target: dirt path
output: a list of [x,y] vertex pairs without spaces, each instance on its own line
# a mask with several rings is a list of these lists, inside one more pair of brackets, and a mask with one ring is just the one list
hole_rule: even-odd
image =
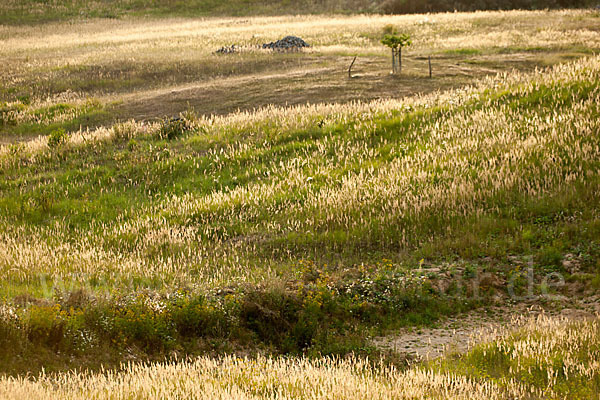
[[530,68],[506,63],[495,65],[469,64],[446,58],[434,60],[436,70],[433,79],[429,79],[426,59],[414,56],[405,59],[406,67],[401,75],[393,76],[389,74],[389,60],[379,57],[359,57],[353,70],[353,79],[348,78],[347,69],[352,57],[324,57],[307,62],[300,66],[286,70],[273,69],[264,73],[216,78],[175,86],[136,92],[103,100],[118,100],[119,104],[115,109],[121,119],[132,118],[139,120],[150,120],[174,115],[191,108],[198,114],[223,115],[237,110],[248,111],[270,105],[289,106],[310,103],[344,103],[355,100],[368,101],[380,98],[398,98],[464,86],[481,77],[515,67],[526,69]]
[[[111,93],[95,96],[105,107],[105,116],[87,123],[81,120],[81,129],[93,129],[98,126],[110,126],[116,121],[134,119],[140,121],[149,121],[173,116],[190,109],[199,115],[223,115],[237,111],[250,111],[271,105],[286,107],[305,104],[332,103],[347,103],[351,101],[368,101],[384,98],[401,98],[464,86],[483,76],[513,69],[527,71],[544,64],[532,54],[511,54],[510,59],[504,55],[463,57],[436,55],[433,59],[433,79],[429,78],[427,57],[412,55],[405,56],[402,74],[390,76],[390,60],[379,56],[360,56],[353,67],[353,78],[349,78],[347,70],[353,56],[309,55],[305,58],[287,60],[288,64],[274,63],[265,71],[247,74],[216,77],[200,77],[195,81],[171,85],[150,82],[146,88],[140,88],[124,93]],[[31,140],[38,135],[13,132],[11,126],[0,130],[0,145]]]
[[[348,77],[347,69],[352,57],[323,55],[307,57],[286,66],[275,63],[268,70],[249,74],[218,77],[199,77],[197,81],[174,85],[154,86],[123,93],[109,93],[95,97],[105,106],[102,117],[78,121],[80,129],[94,129],[99,126],[112,126],[115,122],[133,119],[140,121],[153,121],[167,117],[172,117],[190,109],[199,115],[224,115],[237,111],[249,111],[272,105],[281,107],[323,103],[347,103],[351,101],[369,101],[384,98],[401,98],[465,86],[484,76],[514,69],[526,72],[548,63],[534,54],[514,53],[509,56],[501,54],[462,58],[454,56],[438,55],[433,58],[433,79],[429,78],[426,56],[406,55],[402,74],[390,75],[389,59],[376,56],[363,56],[358,58],[353,69],[353,78]],[[0,146],[35,139],[40,133],[18,132],[10,126],[0,126]],[[557,53],[550,64],[565,61]]]
[[600,309],[600,304],[597,299],[588,299],[587,303],[580,302],[544,308],[537,304],[518,304],[511,307],[493,307],[482,310],[478,310],[444,320],[433,328],[418,328],[404,329],[392,335],[373,338],[372,343],[378,348],[397,352],[419,360],[430,360],[442,356],[448,352],[466,352],[469,347],[482,341],[489,341],[509,330],[516,329],[525,320],[543,313],[554,316],[560,316],[574,320],[592,318],[596,318]]
[[148,120],[176,114],[190,108],[199,114],[211,114],[222,115],[238,110],[247,111],[271,105],[282,106],[290,106],[309,103],[330,103],[357,100],[367,101],[387,97],[399,97],[441,89],[439,81],[424,85],[423,79],[414,76],[390,77],[387,71],[387,64],[378,57],[360,59],[361,65],[356,67],[357,77],[353,79],[348,78],[345,58],[328,59],[325,66],[314,65],[296,68],[284,71],[270,71],[266,73],[218,78],[184,85],[128,94],[119,99],[120,104],[116,109],[120,116],[142,120]]

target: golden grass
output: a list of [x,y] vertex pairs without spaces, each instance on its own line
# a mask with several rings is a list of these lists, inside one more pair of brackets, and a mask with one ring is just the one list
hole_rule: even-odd
[[[115,59],[120,55],[134,48],[161,50],[168,49],[185,53],[191,48],[206,53],[213,52],[215,47],[229,43],[256,44],[279,38],[283,35],[293,33],[305,37],[318,48],[338,45],[362,47],[369,46],[378,51],[386,52],[378,42],[368,40],[368,34],[380,35],[384,26],[393,24],[401,31],[413,33],[414,39],[413,45],[418,49],[430,47],[455,48],[485,47],[527,44],[531,46],[559,44],[564,42],[588,44],[590,40],[598,41],[598,32],[590,26],[581,26],[582,20],[597,17],[593,10],[567,10],[563,11],[491,11],[471,13],[450,13],[419,15],[300,16],[228,18],[146,20],[142,19],[104,20],[66,24],[61,23],[30,27],[2,27],[0,35],[3,39],[3,54],[14,55],[18,52],[49,49],[56,51],[67,49],[71,52],[86,54],[105,46],[106,53],[99,53],[96,57],[111,56]],[[539,25],[546,27],[533,32],[525,38],[523,31]],[[547,20],[553,20],[554,24],[546,26]],[[54,60],[66,64],[69,60]]]
[[[183,19],[179,18],[76,21],[37,26],[0,26],[0,57],[4,60],[0,79],[0,108],[12,110],[0,118],[13,121],[0,126],[0,143],[33,138],[36,134],[50,134],[50,125],[65,125],[68,131],[111,124],[125,119],[154,120],[192,108],[202,114],[226,114],[240,109],[247,110],[272,104],[281,105],[395,98],[464,86],[483,76],[513,69],[527,71],[590,54],[600,49],[598,14],[592,11],[572,10],[568,11],[516,11],[394,16],[367,15]],[[414,44],[404,52],[405,61],[402,76],[395,79],[389,76],[389,55],[379,41],[384,28],[391,24],[412,36]],[[300,53],[283,54],[260,50],[255,46],[290,34],[302,36],[314,46]],[[245,46],[241,54],[217,55],[214,50],[234,43]],[[352,55],[359,57],[355,70],[357,79],[346,79],[345,71]],[[66,103],[76,107],[50,113],[39,112],[58,103]],[[434,79],[427,79],[427,55],[433,55]]]
[[[203,79],[203,75],[215,76],[214,66],[222,66],[221,74],[226,74],[229,65],[237,61],[237,57],[224,57],[213,54],[216,49],[230,44],[255,45],[278,39],[289,34],[301,36],[314,46],[310,51],[319,55],[360,53],[387,56],[386,49],[378,42],[384,26],[392,24],[413,37],[413,44],[407,52],[422,55],[446,50],[465,49],[487,50],[512,48],[533,49],[548,49],[580,47],[600,49],[600,32],[593,28],[597,21],[597,13],[585,10],[570,11],[517,11],[391,16],[366,15],[350,16],[307,16],[187,19],[173,19],[149,20],[145,19],[97,20],[67,24],[59,23],[40,26],[0,26],[0,56],[4,61],[0,84],[11,88],[34,81],[41,85],[59,76],[63,69],[79,70],[94,66],[102,67],[107,75],[128,65],[144,66],[146,74],[169,64],[175,75],[178,68],[196,64],[202,66],[195,70],[198,79]],[[101,74],[94,79],[104,79]]]
[[[295,399],[299,398],[322,399],[459,399],[562,398],[556,376],[563,385],[583,379],[597,380],[600,372],[598,348],[600,328],[598,320],[583,322],[570,322],[564,319],[542,316],[530,320],[515,335],[505,331],[506,336],[494,342],[479,346],[476,351],[495,348],[506,355],[508,362],[516,368],[533,369],[541,367],[550,377],[547,385],[515,379],[516,370],[495,381],[485,377],[473,378],[450,370],[446,371],[419,366],[403,371],[387,366],[374,366],[362,360],[350,359],[341,360],[329,359],[310,360],[302,358],[270,358],[244,359],[227,356],[220,358],[203,357],[182,362],[152,364],[147,366],[131,363],[123,366],[122,372],[46,374],[33,378],[0,378],[0,398],[59,399],[116,399],[147,398],[176,399],[189,398],[234,399]],[[565,361],[558,369],[551,367],[558,353]]]
[[[272,132],[287,132],[313,126],[319,118],[328,124],[351,123],[351,128],[345,136],[319,138],[314,149],[300,152],[284,163],[270,166],[269,175],[277,178],[264,181],[257,180],[230,190],[218,190],[206,195],[191,194],[165,197],[108,223],[93,223],[90,229],[73,231],[66,222],[57,220],[49,226],[15,226],[10,219],[0,218],[0,272],[12,279],[31,282],[41,276],[59,280],[73,276],[99,276],[111,281],[136,277],[157,278],[208,286],[239,280],[261,281],[276,277],[278,261],[253,259],[260,242],[232,237],[222,227],[241,221],[257,221],[244,234],[245,238],[282,237],[295,232],[359,231],[367,226],[366,235],[377,235],[373,229],[400,229],[396,236],[380,238],[382,245],[405,246],[419,225],[413,223],[423,216],[442,212],[447,216],[476,215],[485,211],[485,200],[504,190],[513,190],[531,197],[540,196],[594,178],[598,172],[585,167],[600,156],[597,140],[600,121],[591,117],[599,113],[600,93],[596,86],[587,99],[576,100],[569,109],[558,112],[526,113],[505,105],[485,104],[477,111],[459,108],[478,98],[484,89],[501,92],[507,90],[517,97],[525,98],[542,86],[555,88],[547,96],[558,96],[565,86],[597,81],[600,77],[600,57],[594,57],[531,75],[517,73],[488,79],[475,87],[401,101],[388,100],[364,104],[322,105],[291,108],[269,108],[253,113],[240,113],[222,117],[205,117],[196,122],[203,134],[195,138],[214,140],[243,132],[246,139],[209,150],[207,154],[216,173],[227,161],[240,157],[258,145],[266,151],[274,145],[263,136],[266,124]],[[448,106],[443,122],[431,122],[415,128],[406,139],[406,143],[425,137],[421,150],[397,158],[375,169],[370,163],[378,149],[364,144],[377,127],[377,118],[386,119],[399,111]],[[21,146],[3,146],[0,150],[0,161],[6,165],[32,164],[49,152],[44,138]],[[72,136],[69,146],[74,149],[114,138],[115,128]],[[175,257],[151,257],[153,250],[165,246],[178,249]],[[302,200],[278,204],[279,198],[290,192],[303,193]],[[148,135],[155,127],[140,124],[136,134]],[[325,185],[313,188],[312,179],[325,179]],[[335,171],[360,164],[342,175]],[[270,213],[268,220],[261,217],[266,209]],[[329,157],[333,150],[337,156],[335,162]],[[126,241],[133,237],[135,246]]]

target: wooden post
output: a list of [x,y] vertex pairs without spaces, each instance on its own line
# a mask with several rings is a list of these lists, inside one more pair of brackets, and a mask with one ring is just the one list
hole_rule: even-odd
[[355,56],[348,70],[348,77],[351,78],[352,78],[352,74],[351,71],[354,64],[357,58],[357,56]]
[[401,57],[402,57],[401,53],[402,49],[400,46],[398,49],[399,71],[400,74],[402,71],[402,61]]
[[430,54],[428,58],[429,70],[429,77],[431,80],[432,76],[432,69],[431,60],[431,56]]
[[396,49],[392,48],[392,73],[395,73],[396,71],[395,54],[395,50]]

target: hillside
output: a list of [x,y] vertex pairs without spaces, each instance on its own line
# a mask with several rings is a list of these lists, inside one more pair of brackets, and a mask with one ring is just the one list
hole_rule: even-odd
[[[217,398],[475,398],[588,399],[600,389],[598,334],[600,303],[600,12],[589,10],[499,11],[418,15],[324,15],[191,18],[158,13],[149,19],[138,1],[137,13],[113,19],[63,18],[73,9],[63,9],[53,22],[0,26],[0,284],[0,398],[178,398],[190,393]],[[403,72],[390,74],[390,53],[381,43],[382,35],[395,29],[414,38],[403,51]],[[312,46],[298,51],[272,51],[261,46],[289,34],[299,35]],[[41,11],[64,4],[57,1],[41,3]],[[234,44],[234,52],[222,54],[215,50]]]
[[[234,347],[248,340],[277,352],[312,351],[339,354],[361,346],[372,326],[389,327],[430,322],[443,315],[485,304],[498,296],[521,296],[528,288],[519,269],[529,262],[535,281],[532,294],[541,298],[571,289],[546,281],[554,273],[586,284],[581,291],[592,290],[598,284],[598,228],[599,92],[600,58],[594,57],[533,74],[513,74],[485,81],[476,87],[413,99],[277,109],[207,118],[186,114],[179,120],[148,125],[131,122],[69,136],[55,134],[28,143],[2,147],[0,263],[4,276],[2,293],[21,304],[34,304],[33,308],[9,308],[18,320],[2,319],[11,351],[30,348],[27,342],[73,352],[78,347],[120,343],[153,353],[178,348],[190,338],[229,338]],[[566,254],[576,255],[577,269],[571,269],[563,262]],[[484,271],[491,280],[479,281]]]
[[191,0],[187,1],[175,0],[94,0],[90,1],[78,0],[5,0],[0,6],[0,24],[24,24],[75,19],[100,18],[120,18],[126,16],[146,16],[163,17],[167,16],[190,17],[225,16],[286,15],[378,13],[397,14],[486,10],[536,9],[561,8],[581,8],[596,5],[594,0],[489,0],[476,2],[463,0],[454,1],[438,0],[415,1],[411,0],[300,0],[296,1],[282,0]]
[[[597,53],[600,49],[600,13],[588,10],[576,11],[515,11],[393,16],[365,15],[339,16],[252,17],[200,20],[175,18],[78,21],[29,26],[6,26],[0,32],[0,57],[4,60],[0,83],[0,143],[28,140],[61,128],[70,133],[134,119],[139,122],[154,122],[189,110],[199,115],[224,115],[238,111],[248,111],[273,105],[281,107],[311,104],[361,102],[390,98],[394,99],[463,87],[479,79],[516,70],[527,72]],[[390,75],[390,55],[379,39],[390,26],[411,35],[414,43],[403,52],[403,70],[401,75]],[[290,34],[302,37],[312,45],[301,52],[275,52],[258,49],[262,45]],[[233,54],[217,54],[216,50],[234,44],[240,48]],[[354,56],[358,56],[349,80],[347,71]],[[430,55],[433,73],[429,79],[428,62]]]

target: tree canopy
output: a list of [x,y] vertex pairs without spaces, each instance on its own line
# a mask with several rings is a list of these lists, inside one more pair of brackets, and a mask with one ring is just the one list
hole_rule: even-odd
[[395,50],[396,49],[404,47],[409,46],[412,42],[408,34],[402,34],[398,35],[394,34],[386,34],[381,41],[382,44],[387,46]]

